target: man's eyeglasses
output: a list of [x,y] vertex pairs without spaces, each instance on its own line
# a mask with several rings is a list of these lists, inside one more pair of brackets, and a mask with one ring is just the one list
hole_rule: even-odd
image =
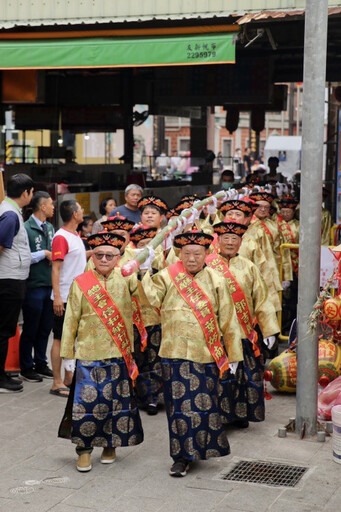
[[114,254],[98,253],[94,253],[96,259],[101,260],[105,257],[107,261],[112,261],[114,257],[120,256],[118,255],[120,254],[112,255]]

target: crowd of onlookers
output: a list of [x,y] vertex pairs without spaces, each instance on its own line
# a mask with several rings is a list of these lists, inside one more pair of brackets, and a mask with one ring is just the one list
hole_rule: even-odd
[[[59,213],[63,223],[61,228],[56,233],[50,221],[54,214],[54,205],[51,197],[47,191],[34,191],[34,183],[30,177],[24,174],[16,174],[7,181],[7,195],[0,205],[0,393],[10,393],[23,391],[23,381],[40,382],[45,378],[53,380],[50,393],[59,396],[68,396],[73,372],[65,371],[62,376],[62,361],[60,355],[60,345],[66,304],[69,291],[74,278],[83,273],[91,251],[86,242],[87,235],[102,230],[101,222],[118,212],[136,223],[140,222],[140,213],[137,205],[142,196],[143,189],[137,185],[131,185],[126,188],[125,195],[126,202],[118,208],[115,200],[109,197],[103,200],[100,207],[101,218],[94,222],[90,217],[84,216],[82,206],[75,200],[66,200],[61,203]],[[8,350],[8,340],[16,334],[20,310],[23,314],[23,323],[19,346],[20,358],[20,379],[13,377],[6,369],[6,361]],[[47,347],[51,329],[54,337],[51,352],[51,369],[48,364]],[[32,213],[24,223],[22,210],[29,205]]]

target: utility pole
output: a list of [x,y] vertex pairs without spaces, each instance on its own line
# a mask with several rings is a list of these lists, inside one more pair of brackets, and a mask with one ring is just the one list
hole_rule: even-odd
[[299,264],[297,374],[296,430],[297,434],[315,435],[317,428],[317,393],[318,371],[318,345],[317,334],[308,334],[307,322],[319,292],[320,270],[321,222],[322,194],[322,182],[325,86],[327,38],[328,6],[328,0],[306,0],[305,24],[304,59],[302,135],[302,161],[300,211],[300,251]]

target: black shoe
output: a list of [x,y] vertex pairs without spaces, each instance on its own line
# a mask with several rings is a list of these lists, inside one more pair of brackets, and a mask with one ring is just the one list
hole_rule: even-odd
[[21,375],[23,379],[29,382],[42,382],[43,378],[32,368],[25,370],[21,370]]
[[174,462],[170,469],[169,474],[174,477],[182,477],[186,476],[189,465],[188,461],[185,459],[178,459],[178,460]]
[[239,428],[248,428],[249,426],[249,421],[245,420],[238,420],[233,422],[233,425]]
[[36,373],[40,375],[41,377],[49,379],[53,379],[53,373],[51,369],[46,365],[38,366],[40,365],[35,365],[35,369]]
[[150,405],[149,403],[146,409],[148,415],[157,415],[158,412],[157,405],[152,403]]
[[23,387],[22,383],[18,384],[15,383],[19,381],[17,381],[6,375],[0,379],[0,393],[15,393],[23,391]]
[[[7,373],[6,376],[7,381],[9,381],[13,384],[20,385],[22,386],[22,379],[13,378],[11,374],[9,373]],[[16,373],[15,376],[17,376]]]

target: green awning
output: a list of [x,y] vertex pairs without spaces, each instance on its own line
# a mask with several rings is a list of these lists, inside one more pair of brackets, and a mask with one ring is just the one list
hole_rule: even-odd
[[210,34],[171,36],[143,37],[62,39],[10,40],[0,40],[0,69],[16,69],[109,67],[152,66],[211,64],[218,63],[235,63],[235,33]]

